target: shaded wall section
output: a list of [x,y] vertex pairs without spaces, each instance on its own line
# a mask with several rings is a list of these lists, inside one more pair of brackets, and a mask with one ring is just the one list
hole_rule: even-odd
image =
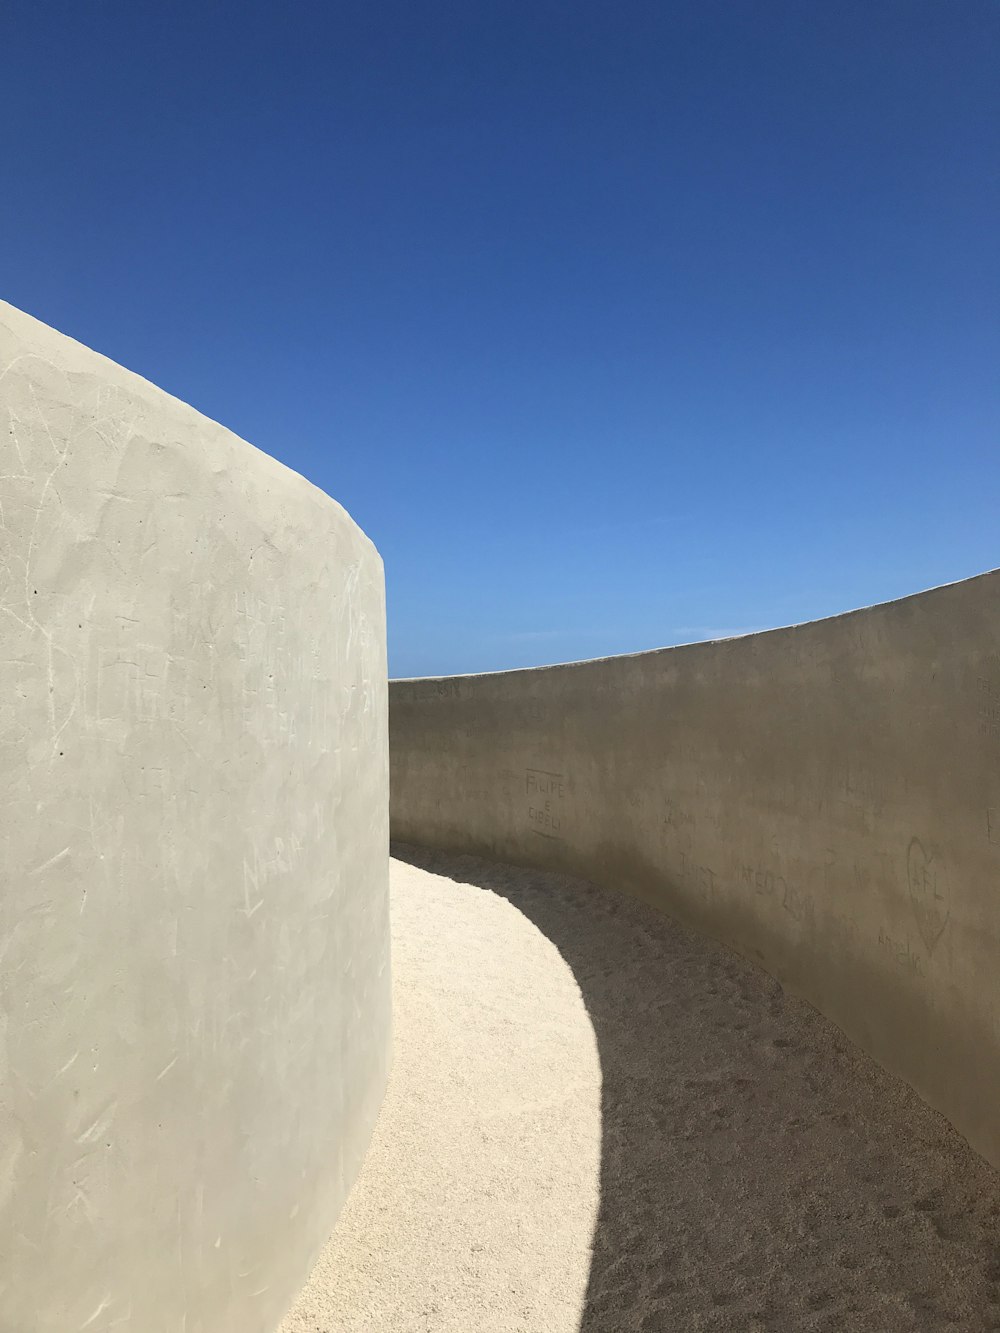
[[711,933],[757,962],[839,1024],[858,1043],[945,1113],[983,1154],[1000,1166],[1000,766],[1000,571],[888,604],[823,621],[738,639],[548,668],[390,683],[391,813],[395,838],[574,873],[629,892]]
[[390,1014],[387,901],[388,804],[383,570],[377,551],[341,508],[306,481],[146,382],[7,306],[0,305],[0,1297],[0,1329],[49,1333],[129,1329],[152,1333],[267,1333],[276,1326],[333,1224],[364,1154],[386,1081]]

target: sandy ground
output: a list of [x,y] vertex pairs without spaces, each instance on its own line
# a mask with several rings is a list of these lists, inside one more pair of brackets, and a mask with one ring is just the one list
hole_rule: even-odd
[[1000,1330],[1000,1180],[942,1119],[850,1045],[839,1031],[753,966],[640,905],[568,878],[399,847],[392,868],[396,1063],[369,1157],[333,1236],[281,1333],[429,1333],[685,1333],[689,1330],[860,1330]]

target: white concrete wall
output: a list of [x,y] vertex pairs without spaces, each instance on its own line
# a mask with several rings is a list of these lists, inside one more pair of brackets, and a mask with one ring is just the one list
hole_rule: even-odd
[[0,304],[0,1245],[0,1329],[5,1333],[267,1333],[276,1326],[333,1224],[365,1151],[386,1080],[390,1016],[387,904],[387,758],[383,572],[379,554],[342,509],[306,481],[159,389],[9,307]]
[[401,839],[571,872],[645,899],[715,935],[752,958],[838,1023],[858,1043],[942,1110],[982,1153],[1000,1167],[1000,572],[825,621],[739,639],[528,671],[390,683],[392,826]]

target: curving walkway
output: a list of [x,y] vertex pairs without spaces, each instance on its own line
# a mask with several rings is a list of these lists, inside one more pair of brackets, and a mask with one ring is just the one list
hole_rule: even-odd
[[651,910],[577,880],[413,848],[397,848],[392,870],[396,1064],[362,1179],[281,1333],[661,1333],[826,1330],[1000,1330],[1000,1180],[941,1118],[849,1044],[837,1029],[755,967]]

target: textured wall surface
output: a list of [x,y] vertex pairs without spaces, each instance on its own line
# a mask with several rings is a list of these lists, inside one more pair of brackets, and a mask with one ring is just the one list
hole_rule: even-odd
[[646,900],[710,932],[758,962],[842,1026],[858,1043],[943,1111],[983,1154],[1000,1166],[1000,572],[825,621],[732,640],[536,670],[390,683],[392,834],[402,839],[576,873]]
[[365,1151],[387,1076],[389,1026],[386,700],[382,561],[342,508],[305,481],[167,394],[8,306],[0,306],[0,1328],[3,1332],[266,1333],[276,1326],[333,1224]]

